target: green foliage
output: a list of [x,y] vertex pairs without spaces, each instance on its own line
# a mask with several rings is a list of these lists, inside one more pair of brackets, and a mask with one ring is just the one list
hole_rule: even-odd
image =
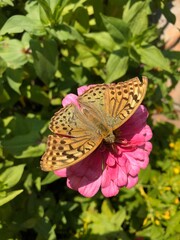
[[[174,117],[172,100],[169,95],[170,90],[175,86],[179,78],[177,70],[179,66],[179,52],[172,53],[163,50],[163,44],[160,40],[160,31],[156,29],[157,23],[150,21],[157,12],[163,13],[170,22],[174,23],[174,15],[170,12],[167,1],[159,1],[147,0],[143,1],[121,0],[104,1],[82,0],[51,0],[13,1],[5,0],[0,2],[0,110],[1,114],[0,125],[0,235],[2,240],[11,239],[85,239],[94,240],[121,239],[126,240],[142,238],[143,239],[180,239],[180,215],[178,211],[179,202],[178,195],[180,191],[179,163],[180,157],[180,132],[169,124],[163,124],[155,125],[150,121],[154,133],[153,148],[149,167],[140,173],[138,185],[131,190],[121,189],[119,195],[110,199],[104,199],[100,193],[91,199],[85,199],[75,192],[66,188],[66,184],[63,179],[59,179],[52,173],[43,173],[40,169],[39,164],[40,158],[44,151],[46,138],[49,132],[48,123],[54,112],[60,108],[62,98],[68,93],[75,92],[77,87],[86,84],[127,80],[132,77],[146,75],[149,79],[149,85],[145,103],[151,115],[155,111]],[[172,83],[171,87],[165,84],[169,78]]]

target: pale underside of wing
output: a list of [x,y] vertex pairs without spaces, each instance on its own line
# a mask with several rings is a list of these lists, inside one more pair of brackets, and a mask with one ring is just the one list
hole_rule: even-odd
[[59,135],[49,135],[48,138],[46,151],[42,157],[40,165],[41,165],[41,169],[44,171],[52,171],[68,167],[75,164],[88,156],[98,147],[102,140],[101,136],[96,138],[92,140],[87,137],[81,138],[83,137],[76,138],[57,136]]

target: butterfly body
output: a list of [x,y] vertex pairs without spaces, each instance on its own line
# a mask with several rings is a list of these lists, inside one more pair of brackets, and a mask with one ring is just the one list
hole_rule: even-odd
[[55,134],[48,137],[47,148],[45,154],[42,156],[41,165],[42,170],[47,171],[51,171],[68,167],[82,160],[88,156],[104,141],[110,144],[114,143],[116,137],[114,133],[122,124],[128,120],[137,109],[143,100],[147,86],[147,80],[144,76],[142,83],[137,77],[124,82],[109,84],[98,84],[90,88],[77,98],[77,105],[70,104],[56,112],[52,118],[50,124],[50,130]]

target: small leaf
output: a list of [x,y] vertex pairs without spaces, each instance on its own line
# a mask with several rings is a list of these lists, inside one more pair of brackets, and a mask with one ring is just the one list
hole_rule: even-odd
[[41,185],[46,185],[51,183],[59,179],[59,177],[52,172],[49,172],[43,180],[42,179]]
[[[2,141],[2,145],[5,151],[9,152],[10,153],[18,158],[25,157],[31,157],[32,151],[36,153],[35,156],[40,149],[40,143],[38,145],[38,142],[40,142],[40,136],[39,133],[31,131],[28,134],[20,135],[15,136],[10,139]],[[26,153],[29,152],[29,154]],[[41,150],[40,153],[41,155]]]
[[11,98],[8,92],[4,89],[2,84],[2,80],[0,78],[0,103],[4,103],[10,100]]
[[10,87],[16,92],[19,94],[21,94],[20,90],[19,89],[22,83],[22,77],[23,73],[22,69],[16,69],[16,70],[8,68],[6,71],[6,75],[7,79],[8,82]]
[[14,158],[20,159],[32,157],[38,157],[42,156],[43,152],[44,154],[45,148],[45,144],[41,143],[39,144],[38,144],[35,146],[27,146],[27,148],[23,151],[21,151],[23,152],[13,156],[16,157]]
[[0,55],[2,59],[6,62],[8,67],[15,69],[19,68],[23,65],[28,61],[28,59],[24,51],[24,47],[22,43],[18,40],[14,39],[10,40],[11,39],[7,39],[1,42],[0,43]]
[[148,14],[150,14],[149,2],[147,1],[138,1],[136,2],[130,6],[131,2],[132,1],[128,1],[124,9],[123,14],[123,19],[128,25],[131,30],[132,34],[134,35],[142,33],[147,27],[148,25]]
[[23,89],[27,91],[24,91],[24,95],[29,99],[31,99],[31,101],[35,102],[44,106],[48,106],[50,101],[47,94],[43,91],[41,87],[34,85],[36,86],[28,86],[27,89]]
[[21,190],[12,191],[7,193],[4,197],[0,195],[0,206],[1,206],[15,198],[16,196],[23,192],[22,188]]
[[101,210],[102,208],[102,213],[104,214],[110,218],[113,216],[113,209],[111,204],[109,200],[107,199],[105,199],[102,204]]
[[105,78],[106,83],[110,83],[115,80],[123,76],[126,72],[128,68],[128,64],[129,58],[125,50],[118,50],[111,53],[107,63],[106,66],[106,70],[107,74],[106,79]]
[[114,214],[113,213],[112,222],[113,222],[119,226],[121,226],[125,220],[126,218],[126,213],[125,209],[121,208],[123,209],[121,209]]
[[54,77],[54,75],[57,69],[58,63],[58,51],[56,42],[53,40],[44,40],[43,44],[36,40],[32,40],[30,43],[31,48],[34,61],[34,67],[38,76],[45,84],[49,84],[49,83]]
[[7,67],[7,65],[5,61],[4,62],[3,58],[0,57],[0,77],[2,77],[2,76],[5,71]]
[[168,222],[166,234],[167,237],[174,233],[179,232],[180,232],[179,230],[180,228],[180,212],[177,212],[176,215],[171,218]]
[[91,67],[97,66],[98,60],[96,56],[91,52],[90,48],[87,47],[87,46],[79,44],[77,44],[76,47],[77,53],[78,51],[78,56],[75,61],[76,64],[81,65],[88,68]]
[[53,17],[51,9],[47,1],[41,0],[37,0],[40,6],[40,17],[42,22],[47,24],[48,23],[52,23],[53,21]]
[[3,7],[8,5],[13,6],[14,6],[13,1],[9,0],[2,0],[4,1],[1,0],[0,3],[0,7]]
[[113,51],[114,47],[115,49],[116,44],[108,32],[99,32],[95,33],[91,33],[85,34],[86,37],[92,39],[94,39],[100,47],[104,49],[109,51]]
[[124,21],[117,18],[104,16],[105,15],[101,15],[103,22],[108,32],[116,42],[120,42],[127,41],[129,40],[131,36],[131,32],[128,26]]
[[155,68],[159,68],[166,71],[171,72],[170,65],[170,63],[168,59],[164,57],[162,53],[157,47],[153,46],[146,46],[148,47],[138,48],[136,50],[139,54],[141,56],[141,60],[144,64]]
[[11,34],[12,33],[20,33],[24,31],[26,31],[32,34],[40,36],[45,34],[45,30],[43,26],[41,25],[40,21],[33,19],[31,19],[25,16],[21,15],[15,15],[8,19],[3,26],[0,32],[0,35],[4,35],[7,33]]
[[3,171],[0,176],[0,182],[4,183],[3,184],[3,190],[9,189],[14,186],[18,183],[22,175],[24,170],[25,164],[20,164],[22,165],[18,165],[16,166],[10,167]]
[[83,38],[79,32],[73,27],[69,26],[66,24],[59,24],[57,28],[56,26],[56,30],[53,29],[49,30],[49,33],[53,35],[54,37],[63,42],[64,41],[70,40],[73,41],[77,40],[78,42],[82,43],[84,42]]
[[163,13],[168,22],[173,24],[174,25],[176,21],[176,17],[175,14],[172,13],[171,8],[169,8],[168,4],[164,4],[164,8],[162,10],[162,15]]

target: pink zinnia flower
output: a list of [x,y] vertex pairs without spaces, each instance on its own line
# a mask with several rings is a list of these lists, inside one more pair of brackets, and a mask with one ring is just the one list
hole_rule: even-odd
[[[72,189],[76,190],[85,197],[91,197],[95,195],[101,187],[102,194],[106,197],[111,197],[117,195],[121,187],[132,188],[138,181],[138,174],[141,168],[146,168],[149,162],[149,155],[152,149],[152,145],[149,141],[152,137],[152,132],[150,128],[146,123],[148,115],[146,108],[142,105],[140,105],[136,112],[131,116],[129,120],[116,130],[116,137],[119,141],[115,143],[116,147],[116,152],[110,150],[112,149],[105,144],[101,144],[96,150],[83,160],[74,165],[64,169],[54,171],[55,174],[61,177],[67,177],[67,186]],[[69,94],[62,100],[62,105],[65,106],[71,103],[78,105],[77,96],[73,94]],[[93,85],[89,86],[83,86],[78,89],[78,95],[81,95]]]

